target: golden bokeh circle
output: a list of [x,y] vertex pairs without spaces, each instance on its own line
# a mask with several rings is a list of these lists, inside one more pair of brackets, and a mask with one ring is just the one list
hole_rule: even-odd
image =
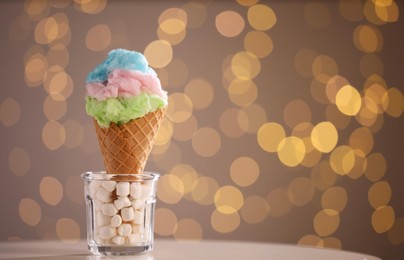
[[391,229],[393,227],[395,220],[395,213],[394,209],[390,206],[383,206],[378,208],[372,213],[371,220],[372,226],[375,232],[381,234],[379,233],[384,233]]
[[162,68],[168,65],[171,61],[173,57],[173,53],[172,46],[167,41],[163,40],[157,40],[152,42],[147,45],[144,51],[144,54],[150,65],[151,66],[155,68]]
[[215,129],[207,127],[203,127],[203,128],[198,129],[194,134],[192,138],[192,147],[197,155],[204,157],[211,157],[215,155],[220,151],[221,147],[221,138],[219,134],[217,133]]
[[176,226],[175,229],[174,237],[176,241],[189,240],[198,241],[202,240],[203,236],[203,230],[201,226],[196,220],[189,218],[185,218],[178,221]]
[[280,142],[277,149],[278,151],[278,157],[283,164],[290,167],[294,167],[300,164],[303,160],[305,156],[306,152],[306,148],[304,142],[299,138],[294,136],[290,136],[280,141]]
[[41,180],[39,187],[39,191],[42,199],[48,204],[54,206],[58,205],[61,200],[62,200],[63,196],[63,187],[61,183],[57,178],[49,176],[44,176]]
[[19,215],[22,221],[26,224],[30,226],[35,226],[40,222],[42,215],[42,211],[40,206],[35,200],[28,198],[22,198],[20,202],[18,208]]
[[215,25],[217,30],[222,36],[227,37],[235,37],[239,35],[243,30],[245,26],[245,22],[243,17],[238,13],[234,11],[230,10],[225,10],[217,15],[215,19]]
[[368,192],[368,200],[370,205],[376,210],[381,207],[387,206],[391,199],[392,193],[391,188],[389,183],[385,181],[375,182],[369,189]]
[[167,208],[157,208],[155,211],[155,229],[154,229],[157,234],[163,236],[170,236],[175,233],[177,225],[178,220],[176,214],[171,210]]
[[56,225],[56,233],[58,238],[65,243],[76,243],[78,242],[80,238],[81,230],[79,224],[74,220],[70,218],[61,218],[57,220]]
[[216,208],[220,213],[225,214],[233,214],[239,211],[240,209],[244,204],[244,197],[242,192],[237,188],[233,186],[223,186],[217,190],[214,197],[214,201]]
[[335,127],[332,123],[327,121],[323,121],[314,126],[311,133],[311,137],[312,143],[315,148],[321,152],[326,153],[328,153],[332,151],[335,147],[338,141],[338,133]]
[[105,24],[98,24],[94,26],[87,32],[85,40],[85,44],[88,49],[94,51],[102,51],[104,50],[110,45],[111,41],[112,34],[110,28]]
[[260,58],[264,58],[268,56],[273,50],[274,47],[272,39],[267,33],[260,31],[251,31],[246,34],[243,41],[245,50],[249,52],[254,54],[256,57]]
[[346,189],[342,187],[336,186],[327,189],[323,194],[321,198],[321,204],[324,210],[325,209],[330,209],[334,210],[339,213],[341,213],[345,208],[348,202],[348,195]]
[[230,176],[233,181],[238,185],[242,187],[250,186],[251,185],[256,182],[259,176],[260,172],[259,166],[257,162],[253,159],[249,157],[244,156],[236,158],[231,164],[230,169]]
[[338,212],[334,210],[330,209],[324,209],[320,211],[319,211],[314,218],[314,228],[317,234],[322,237],[329,236],[336,232],[339,226],[340,222],[340,217]]
[[285,131],[282,125],[279,124],[275,122],[270,122],[263,124],[259,129],[257,133],[257,140],[260,147],[264,150],[268,152],[276,152],[278,151],[278,147],[281,141],[285,139],[286,135]]
[[315,194],[315,188],[311,180],[311,179],[304,177],[299,177],[292,180],[287,189],[287,194],[290,201],[293,205],[299,206],[303,206],[309,203],[313,198]]
[[262,222],[268,217],[270,210],[270,206],[267,200],[266,199],[259,196],[254,195],[245,199],[244,204],[240,211],[241,216],[246,223],[253,224],[257,224]]
[[248,21],[251,27],[252,27],[256,30],[261,31],[265,31],[271,29],[277,22],[277,18],[275,13],[272,9],[272,8],[266,5],[262,4],[257,4],[250,7],[249,8],[247,14]]
[[343,145],[338,147],[333,150],[330,156],[330,163],[331,167],[337,174],[344,175],[348,174],[353,168],[354,167],[356,158],[354,150],[349,146],[345,145]]
[[230,233],[235,231],[240,225],[240,216],[238,212],[235,212],[231,214],[224,214],[219,211],[216,208],[211,215],[211,225],[213,229],[217,232],[222,233]]
[[60,148],[63,144],[65,141],[66,135],[64,127],[59,122],[52,120],[46,123],[42,130],[42,140],[47,149],[52,150],[56,150]]

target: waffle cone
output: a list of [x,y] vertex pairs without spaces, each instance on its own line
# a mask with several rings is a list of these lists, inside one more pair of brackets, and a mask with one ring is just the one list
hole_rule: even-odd
[[124,124],[120,125],[113,123],[107,128],[101,128],[94,119],[94,123],[103,157],[106,172],[112,174],[127,174],[142,173],[149,155],[154,143],[158,130],[165,115],[166,107],[147,114],[140,118],[132,120]]

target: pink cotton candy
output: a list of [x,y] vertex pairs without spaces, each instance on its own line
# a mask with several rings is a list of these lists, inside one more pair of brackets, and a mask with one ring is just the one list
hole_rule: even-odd
[[87,92],[89,96],[95,98],[99,100],[104,100],[108,98],[114,97],[114,98],[118,97],[118,88],[117,86],[108,84],[107,87],[100,83],[87,83],[86,86]]
[[107,98],[111,98],[122,97],[127,98],[139,95],[142,91],[151,94],[155,94],[166,100],[167,100],[167,93],[161,89],[161,84],[159,80],[155,74],[147,74],[136,71],[124,70],[120,69],[116,69],[111,71],[109,75],[108,80],[106,85],[99,83],[89,83],[86,85],[87,91],[89,96],[93,97],[99,100],[104,100]]

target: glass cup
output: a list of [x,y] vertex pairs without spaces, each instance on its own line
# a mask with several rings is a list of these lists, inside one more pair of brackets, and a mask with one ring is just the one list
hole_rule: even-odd
[[145,172],[141,174],[108,174],[105,172],[86,172],[81,175],[84,181],[87,221],[87,237],[88,249],[95,255],[121,256],[141,254],[152,250],[154,242],[154,212],[156,200],[157,182],[160,174],[149,172]]

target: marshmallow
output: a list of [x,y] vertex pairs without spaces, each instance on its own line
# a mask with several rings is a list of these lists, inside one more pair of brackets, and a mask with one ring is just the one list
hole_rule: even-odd
[[116,194],[119,196],[125,197],[129,195],[130,191],[130,186],[129,182],[120,182],[116,184]]
[[101,184],[107,191],[112,192],[115,188],[117,183],[114,181],[105,181]]
[[144,216],[143,211],[137,211],[137,209],[134,213],[133,222],[134,223],[141,225],[143,225],[144,220]]
[[131,207],[127,207],[129,208],[125,208],[121,209],[121,216],[123,221],[130,221],[134,219],[135,213],[134,209]]
[[132,208],[133,207],[135,209],[142,209],[143,207],[143,202],[140,200],[135,200],[137,199],[131,201]]
[[131,234],[127,237],[128,239],[128,243],[131,244],[141,243],[142,241],[142,236],[138,234]]
[[122,245],[125,244],[125,238],[120,236],[114,236],[116,237],[112,238],[112,242],[113,242],[118,245]]
[[101,208],[104,203],[97,199],[94,199],[93,201],[94,205],[93,203],[95,211],[101,211]]
[[119,210],[125,207],[127,207],[131,206],[131,202],[128,197],[120,197],[114,201],[114,203],[117,209]]
[[97,191],[96,194],[96,198],[100,200],[102,202],[110,202],[112,200],[111,197],[111,193],[105,189],[100,187]]
[[132,226],[129,224],[122,224],[122,225],[118,227],[118,234],[122,236],[127,236],[131,234],[132,232]]
[[122,219],[120,215],[115,215],[110,219],[110,223],[112,227],[119,227],[122,223]]
[[100,227],[103,226],[109,225],[111,222],[111,217],[107,216],[100,212],[96,213],[96,225]]
[[89,183],[88,187],[89,195],[92,197],[94,197],[97,191],[101,184],[101,183],[97,181],[93,181]]
[[109,226],[103,226],[105,227],[101,227],[99,231],[100,231],[100,238],[103,239],[110,239],[117,235],[117,231],[116,228]]
[[136,224],[132,224],[132,233],[135,234],[143,234],[144,231],[142,226]]
[[138,182],[133,182],[132,184],[131,182],[130,189],[130,195],[135,199],[139,199],[141,195],[142,191],[141,190],[142,188],[140,183]]
[[141,192],[140,199],[144,201],[151,199],[152,190],[152,186],[149,184],[143,184],[141,190]]
[[111,217],[118,213],[118,210],[113,203],[109,203],[102,205],[102,206],[101,210],[103,214],[107,216],[111,216]]
[[118,245],[123,245],[125,242],[125,238],[124,238],[121,236],[116,236],[112,238],[112,242]]

